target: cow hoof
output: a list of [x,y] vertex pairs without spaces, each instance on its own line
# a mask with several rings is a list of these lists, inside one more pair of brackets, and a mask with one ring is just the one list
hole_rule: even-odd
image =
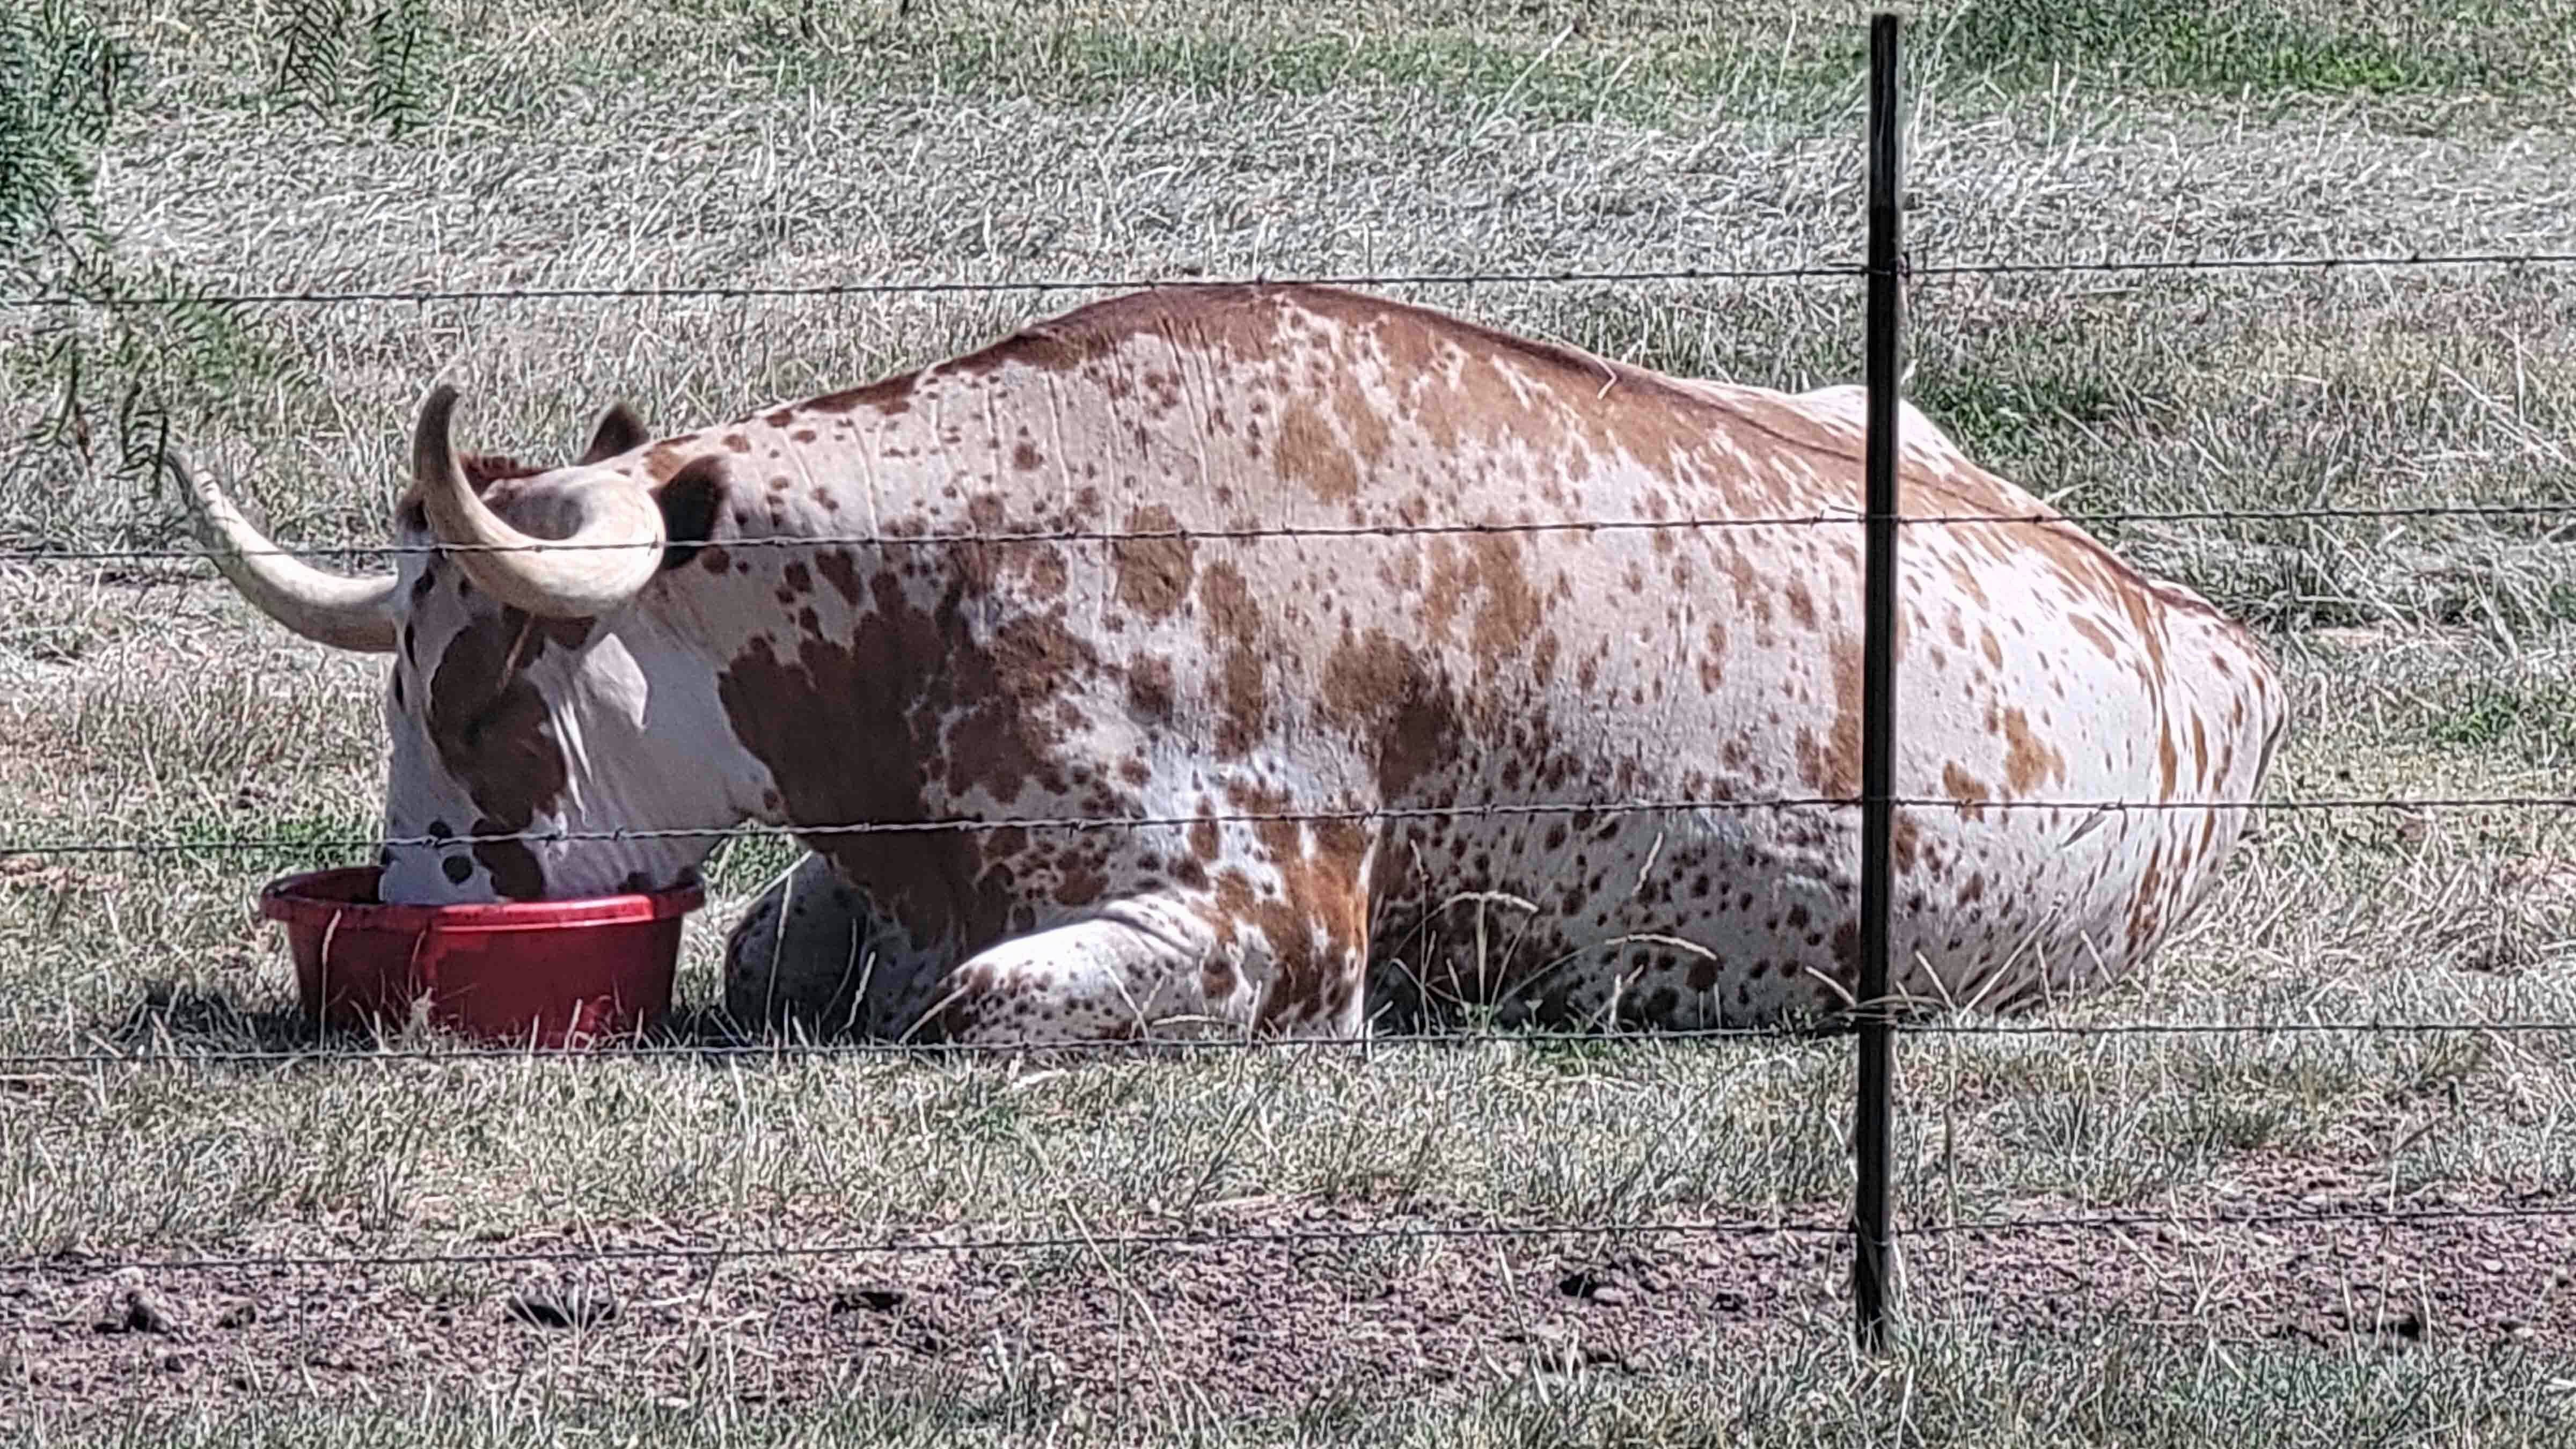
[[868,963],[869,921],[855,893],[838,881],[819,857],[809,856],[771,883],[730,931],[723,955],[724,1010],[740,1027],[771,1030],[796,1026],[815,1036],[846,1032],[860,1013]]

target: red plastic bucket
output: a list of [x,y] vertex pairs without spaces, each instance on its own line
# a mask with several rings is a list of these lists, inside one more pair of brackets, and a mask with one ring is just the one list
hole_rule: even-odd
[[295,874],[271,882],[258,897],[262,916],[285,924],[305,1015],[331,1026],[358,1026],[374,1018],[401,1024],[423,996],[435,1024],[481,1039],[560,1048],[644,1028],[669,1009],[683,918],[703,903],[703,887],[692,884],[660,892],[546,901],[437,906],[382,904],[375,899],[380,869],[369,865]]

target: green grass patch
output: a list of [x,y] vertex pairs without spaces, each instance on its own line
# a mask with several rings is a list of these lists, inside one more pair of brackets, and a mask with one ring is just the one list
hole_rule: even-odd
[[349,864],[353,852],[348,842],[376,838],[384,828],[382,818],[354,811],[279,814],[266,812],[185,813],[174,818],[160,837],[182,859],[219,866],[227,874],[249,871],[286,872],[329,868]]
[[2565,6],[2537,6],[2517,15],[2497,7],[2471,7],[2468,15],[2420,7],[2292,7],[2265,3],[2213,6],[2190,0],[1972,0],[1951,13],[1921,27],[1937,33],[1948,65],[2035,86],[2058,72],[2103,76],[2124,85],[2223,94],[2246,92],[2394,96],[2466,91],[2500,94],[2540,89],[2564,71],[2565,57],[2548,49],[2576,34]]
[[2564,768],[2576,761],[2576,679],[2563,670],[2551,675],[2517,671],[2520,677],[2488,677],[2472,681],[2427,723],[2427,736],[2445,749],[2482,753],[2509,752],[2540,768]]
[[2124,435],[2170,407],[2170,399],[2159,395],[2153,378],[2140,379],[2136,368],[2111,365],[2108,335],[2068,328],[2042,328],[2014,336],[2010,355],[1978,357],[1947,348],[1932,349],[1922,356],[1908,390],[1908,400],[1935,420],[1967,454],[2005,476],[2020,476],[2031,466],[2092,442],[2106,426]]

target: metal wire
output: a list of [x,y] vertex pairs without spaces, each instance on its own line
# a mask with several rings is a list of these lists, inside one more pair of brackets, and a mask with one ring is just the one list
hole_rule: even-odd
[[2130,1227],[2220,1228],[2238,1226],[2304,1225],[2350,1225],[2370,1227],[2413,1227],[2436,1222],[2492,1220],[2543,1220],[2576,1218],[2576,1203],[2491,1208],[2437,1207],[2343,1211],[2320,1209],[2256,1210],[2238,1213],[2113,1213],[1989,1219],[1929,1224],[1900,1229],[1907,1236],[1934,1236],[2062,1230],[2099,1230]]
[[[1800,1032],[1772,1028],[1691,1028],[1650,1034],[1605,1031],[1388,1033],[1369,1037],[1300,1035],[1205,1037],[1168,1039],[1070,1039],[1017,1042],[905,1042],[870,1040],[777,1042],[653,1042],[606,1043],[570,1052],[536,1051],[514,1046],[480,1045],[421,1048],[348,1048],[228,1049],[126,1053],[112,1051],[0,1054],[0,1067],[271,1065],[352,1062],[541,1062],[573,1058],[596,1061],[697,1059],[716,1060],[1014,1056],[1024,1053],[1101,1050],[1113,1054],[1263,1053],[1298,1048],[1363,1050],[1482,1045],[1561,1045],[1617,1042],[1634,1044],[1712,1040],[1795,1040]],[[1840,1035],[1838,1028],[1809,1031],[1806,1036]]]
[[[1177,1037],[1169,1039],[1039,1039],[1005,1042],[794,1041],[771,1043],[736,1041],[615,1041],[564,1051],[478,1044],[435,1047],[310,1047],[184,1050],[0,1053],[0,1070],[368,1064],[472,1064],[696,1060],[707,1063],[756,1060],[1005,1057],[1060,1051],[1111,1056],[1144,1055],[1262,1054],[1316,1048],[1367,1053],[1441,1047],[1505,1046],[1538,1048],[1577,1045],[1661,1046],[1714,1041],[1811,1042],[1850,1035],[1855,1023],[1837,1020],[1793,1027],[1674,1028],[1649,1031],[1498,1030],[1386,1033],[1363,1037],[1302,1035]],[[2576,1034],[2576,1019],[2288,1021],[2260,1022],[1982,1023],[1894,1018],[1890,1027],[1905,1035],[2010,1038],[2500,1035]]]
[[[1802,515],[1367,525],[1286,525],[1196,529],[1092,529],[891,535],[879,533],[747,537],[691,541],[723,549],[855,547],[892,549],[1036,544],[1255,541],[1284,539],[1617,533],[1860,524],[1857,510]],[[1974,513],[1923,515],[1899,520],[1908,527],[1969,524],[2090,525],[2137,522],[2314,521],[2363,518],[2508,517],[2576,517],[2576,500],[2555,503],[2372,505],[2270,509],[2119,510],[2081,513]],[[320,554],[365,557],[476,553],[563,552],[636,548],[634,544],[536,540],[524,543],[406,544],[335,542],[216,551],[199,548],[0,548],[0,562],[51,563],[180,560]]]
[[564,286],[519,288],[296,290],[232,293],[170,293],[92,298],[55,294],[0,297],[0,306],[13,308],[398,304],[588,300],[703,300],[802,299],[895,295],[984,295],[1021,292],[1142,290],[1147,288],[1273,286],[1396,286],[1618,283],[1773,280],[1859,275],[1859,265],[1831,263],[1781,267],[1539,270],[1512,272],[1415,272],[1277,277],[1258,274],[1237,277],[1153,276],[925,281],[871,281],[807,284]]
[[[797,837],[858,835],[1179,828],[1201,824],[1246,824],[1772,810],[1857,807],[1858,799],[1847,797],[1782,797],[1756,800],[1705,799],[1506,803],[1447,806],[1396,806],[1144,816],[960,818],[762,827],[750,826],[532,830],[386,837],[218,837],[196,840],[11,839],[0,835],[0,851],[47,855],[158,854],[259,850],[307,851],[467,845],[501,842],[546,844],[766,836],[782,833]],[[2497,795],[2442,797],[2359,797],[2256,801],[2167,800],[2155,801],[2034,799],[1965,801],[1950,797],[1897,797],[1899,807],[1965,811],[2044,810],[2097,815],[2194,811],[2312,812],[2337,810],[2556,809],[2576,807],[2576,796]]]
[[1286,1246],[1373,1241],[1525,1239],[1539,1237],[1647,1235],[1847,1235],[1844,1225],[1811,1223],[1712,1220],[1696,1222],[1620,1222],[1584,1224],[1398,1225],[1235,1232],[1148,1232],[1009,1236],[953,1242],[850,1241],[816,1244],[501,1250],[496,1252],[206,1257],[149,1260],[89,1259],[68,1254],[0,1262],[0,1274],[57,1273],[74,1266],[97,1273],[223,1271],[251,1268],[321,1268],[470,1266],[653,1261],[796,1259],[915,1253],[994,1253],[1065,1249],[1162,1248],[1256,1244]]
[[2144,258],[2055,261],[1998,260],[1908,265],[1908,274],[1915,277],[1954,275],[2036,275],[2123,272],[2167,272],[2281,270],[2332,270],[2347,267],[2442,267],[2484,265],[2563,265],[2576,261],[2576,250],[2542,250],[2525,252],[2326,254],[2150,259]]
[[[1260,273],[1234,277],[1165,276],[671,286],[649,285],[439,289],[280,290],[231,293],[169,293],[92,297],[43,293],[0,297],[0,308],[331,305],[582,300],[806,299],[892,295],[978,295],[1023,292],[1136,290],[1148,288],[1318,285],[1353,287],[1522,285],[1778,280],[1860,276],[1864,269],[1859,263],[1826,263],[1801,266],[1616,270],[1561,269],[1508,272],[1413,272],[1275,277]],[[2108,258],[2079,261],[1988,260],[1945,263],[1908,263],[1903,270],[1911,277],[2334,269],[2374,267],[2543,266],[2576,263],[2576,251],[2535,250],[2519,252],[2316,254],[2179,258]]]
[[[1506,1240],[1557,1237],[1678,1236],[1850,1236],[1849,1225],[1806,1221],[1721,1220],[1469,1225],[1408,1224],[1242,1231],[1033,1234],[946,1241],[847,1241],[811,1244],[688,1245],[447,1252],[209,1256],[154,1259],[94,1256],[72,1252],[0,1262],[0,1275],[155,1273],[247,1270],[521,1266],[646,1261],[679,1262],[811,1259],[919,1253],[980,1254],[1014,1252],[1257,1245],[1290,1247],[1375,1241]],[[2439,1222],[2576,1219],[2576,1203],[2496,1208],[2448,1207],[2264,1210],[2235,1213],[2112,1213],[1969,1220],[1899,1228],[1901,1236],[1926,1237],[2142,1227],[2207,1228],[2298,1225],[2415,1228]]]

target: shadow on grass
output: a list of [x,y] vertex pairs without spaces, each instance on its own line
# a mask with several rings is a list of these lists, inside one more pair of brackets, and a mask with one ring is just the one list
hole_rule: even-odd
[[622,1055],[641,1047],[658,1056],[686,1056],[696,1051],[732,1059],[772,1044],[737,1026],[721,1008],[677,1005],[650,1029],[567,1051],[537,1052],[525,1047],[482,1042],[431,1026],[419,1013],[408,1022],[382,1021],[371,1027],[325,1025],[297,1004],[246,1000],[241,993],[156,981],[146,985],[139,999],[113,1020],[96,1023],[85,1035],[103,1054],[189,1058],[333,1056]]
[[[81,1036],[100,1060],[290,1063],[315,1059],[466,1059],[508,1057],[654,1058],[732,1064],[768,1058],[779,1063],[813,1056],[860,1057],[921,1063],[1026,1057],[1058,1062],[1194,1055],[1213,1049],[1331,1045],[1304,1036],[1271,1043],[1243,1037],[1020,1048],[895,1042],[850,1031],[809,1031],[800,1026],[746,1027],[719,1006],[677,1004],[652,1027],[565,1050],[478,1040],[435,1027],[418,1010],[409,1022],[380,1021],[374,1027],[326,1026],[292,1003],[246,1001],[240,993],[155,981],[117,1018],[97,1022]],[[1852,1035],[1858,1022],[1847,1016],[1766,1029],[1684,1032],[1618,1028],[1582,1030],[1482,1026],[1463,1020],[1349,1041],[1348,1049],[1365,1052],[1514,1045],[1543,1058],[1578,1062],[1642,1048],[1678,1045],[1811,1044]],[[1900,1025],[1924,1012],[1898,1014]]]

